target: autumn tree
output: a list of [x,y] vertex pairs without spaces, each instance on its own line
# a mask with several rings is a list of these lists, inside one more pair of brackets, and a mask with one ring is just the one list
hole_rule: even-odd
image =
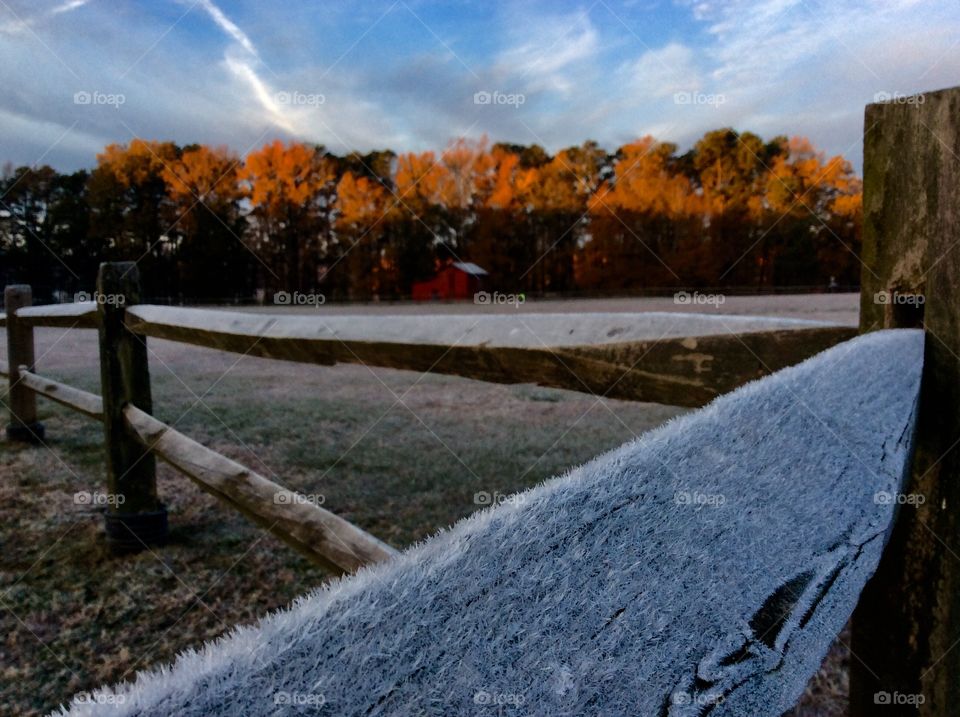
[[751,200],[761,218],[762,234],[757,246],[758,286],[788,283],[826,283],[830,278],[852,284],[856,282],[859,265],[856,259],[859,249],[859,218],[862,199],[860,183],[848,162],[838,155],[827,160],[806,138],[779,139],[780,146],[764,178],[764,187]]
[[691,237],[698,237],[700,201],[689,178],[679,171],[674,160],[677,145],[657,142],[651,135],[621,147],[616,153],[612,176],[603,182],[590,198],[590,240],[584,244],[578,273],[580,282],[587,285],[624,290],[652,285],[663,286],[687,283],[694,267],[696,254],[689,247]]
[[707,281],[714,284],[724,283],[751,284],[755,278],[755,255],[752,253],[763,232],[755,198],[762,193],[769,167],[777,155],[783,151],[782,137],[766,143],[758,136],[749,132],[739,133],[729,128],[707,132],[693,147],[690,163],[704,203],[704,240],[708,245],[706,251],[711,265],[705,273]]
[[338,255],[332,259],[330,275],[347,276],[347,282],[337,282],[335,286],[352,298],[389,294],[395,292],[398,280],[395,257],[390,256],[389,241],[397,215],[395,196],[378,179],[367,176],[357,176],[348,171],[341,178],[336,188],[335,212],[336,216],[335,230],[338,236],[342,237]]
[[[463,240],[462,231],[466,223],[467,205],[461,205],[461,197],[457,187],[457,177],[452,176],[443,156],[439,157],[432,151],[420,153],[409,153],[398,156],[395,179],[396,231],[392,232],[389,253],[402,268],[405,280],[400,288],[405,294],[413,281],[429,277],[437,268],[436,260],[442,247],[454,247]],[[470,168],[461,167],[465,174]]]
[[252,257],[244,245],[245,219],[240,212],[241,188],[238,182],[239,158],[224,147],[210,148],[203,144],[185,147],[178,159],[164,166],[162,174],[169,196],[170,237],[176,262],[179,294],[192,299],[232,298],[241,293],[249,295],[251,291],[250,274]]
[[537,168],[545,162],[525,164],[523,157],[530,154],[523,146],[497,144],[490,153],[492,168],[476,210],[476,220],[470,228],[468,247],[470,259],[478,263],[496,277],[500,288],[506,291],[523,291],[529,287],[528,278],[524,276],[537,259],[535,243],[531,239],[532,223],[530,217],[533,207],[533,191],[538,178]]
[[98,166],[91,174],[88,187],[90,209],[91,233],[103,245],[106,258],[118,260],[131,260],[139,263],[146,293],[154,295],[170,295],[172,291],[171,279],[177,275],[172,255],[173,249],[166,231],[170,228],[166,220],[167,187],[163,177],[164,168],[178,158],[179,150],[174,143],[134,139],[128,144],[110,144],[97,157]]
[[477,262],[490,272],[490,289],[544,293],[578,291],[623,292],[671,287],[825,285],[831,280],[846,286],[857,284],[862,197],[860,181],[843,157],[827,157],[804,138],[766,140],[726,128],[708,132],[687,152],[648,136],[623,145],[612,155],[593,141],[551,155],[542,147],[459,139],[437,152],[394,154],[390,149],[336,156],[318,146],[274,141],[250,153],[243,165],[228,149],[140,140],[106,146],[91,173],[60,174],[50,167],[6,168],[0,176],[0,269],[7,281],[27,281],[48,297],[91,287],[100,260],[137,260],[148,296],[229,299],[251,295],[253,288],[312,291],[356,298],[409,296],[412,282],[429,277],[446,262],[458,259]]
[[527,279],[527,288],[541,293],[551,291],[565,291],[573,288],[573,275],[574,251],[583,239],[589,224],[588,207],[589,200],[599,187],[608,169],[608,154],[594,141],[586,141],[583,145],[562,150],[548,162],[536,168],[529,190],[530,210],[528,221],[533,259],[524,274]]
[[252,250],[261,260],[263,271],[262,281],[277,288],[309,290],[318,285],[325,245],[330,235],[329,216],[335,198],[336,178],[336,163],[327,157],[323,149],[299,143],[284,144],[278,140],[248,154],[245,164],[238,176],[252,208]]

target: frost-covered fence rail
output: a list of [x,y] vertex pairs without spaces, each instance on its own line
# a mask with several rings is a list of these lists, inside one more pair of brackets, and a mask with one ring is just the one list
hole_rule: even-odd
[[[43,396],[94,419],[103,420],[103,403],[101,397],[91,393],[33,373],[21,366],[19,372],[20,382],[35,393]],[[7,374],[4,366],[0,366],[0,373]]]
[[282,714],[379,715],[639,715],[645,717],[776,717],[794,704],[853,609],[862,588],[880,558],[897,502],[908,466],[923,354],[921,331],[887,331],[860,337],[743,388],[493,509],[483,510],[421,545],[307,596],[290,608],[183,657],[171,668],[145,674],[110,697],[78,699],[70,708],[71,716],[119,714],[141,717],[269,717]]
[[[92,301],[79,302],[38,306],[27,306],[20,309],[16,312],[16,316],[21,324],[31,327],[52,327],[86,329],[96,329],[99,325],[99,316],[96,303]],[[0,320],[0,326],[7,326],[7,318],[3,316]]]
[[[295,492],[288,490],[238,463],[204,447],[132,405],[128,404],[123,407],[124,427],[141,445],[191,478],[199,487],[240,512],[313,561],[335,572],[351,572],[366,564],[388,559],[396,553],[392,548],[332,513],[314,505]],[[94,419],[104,420],[103,401],[99,396],[38,375],[20,367],[19,381],[32,391]],[[9,376],[7,364],[0,361],[0,375]]]
[[759,317],[657,313],[375,316],[274,315],[147,305],[129,307],[125,319],[128,329],[140,334],[250,355],[326,365],[347,363],[450,374],[501,383],[534,383],[630,400],[642,400],[697,408],[748,381],[797,362],[857,334],[855,329],[820,322]]

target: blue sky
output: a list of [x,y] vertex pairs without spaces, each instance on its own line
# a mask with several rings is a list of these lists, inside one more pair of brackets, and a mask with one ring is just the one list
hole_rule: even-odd
[[[507,2],[268,2],[209,0],[0,0],[0,160],[21,164],[49,163],[62,170],[94,166],[96,153],[108,142],[125,142],[135,137],[228,145],[240,154],[275,137],[323,143],[335,152],[389,147],[398,151],[435,149],[462,135],[559,148],[594,138],[609,149],[648,133],[686,148],[706,130],[727,125],[764,135],[804,134],[830,154],[843,154],[860,167],[863,106],[880,93],[910,93],[959,84],[960,72],[960,3],[911,0],[725,0],[541,1]],[[490,93],[491,102],[478,104],[477,93]]]

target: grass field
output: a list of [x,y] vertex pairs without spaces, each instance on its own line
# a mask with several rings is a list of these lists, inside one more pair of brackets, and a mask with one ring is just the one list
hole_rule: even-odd
[[[527,385],[501,386],[456,378],[353,366],[315,367],[226,354],[160,341],[149,342],[155,414],[188,435],[298,491],[323,496],[325,506],[399,548],[405,546],[478,509],[476,493],[509,494],[551,477],[681,413],[679,408],[599,399],[588,395]],[[168,546],[127,558],[112,557],[103,545],[101,509],[75,502],[75,493],[104,487],[102,436],[98,424],[41,399],[40,405],[48,436],[45,446],[26,447],[0,441],[0,629],[5,636],[0,657],[0,715],[43,714],[78,691],[131,677],[136,670],[172,659],[177,653],[284,604],[324,581],[327,575],[162,464],[158,487],[170,511],[171,540]],[[42,373],[99,393],[94,332],[45,329],[37,331],[37,361]],[[797,715],[839,715],[844,704],[846,652],[838,645],[824,670],[811,684],[807,702]],[[793,309],[778,296],[778,307],[756,303],[757,312],[849,321],[856,301],[835,295],[812,300],[796,298]]]

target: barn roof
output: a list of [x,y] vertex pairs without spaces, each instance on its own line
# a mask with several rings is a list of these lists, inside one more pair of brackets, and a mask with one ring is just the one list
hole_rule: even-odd
[[458,262],[453,262],[452,266],[468,274],[479,276],[483,276],[488,274],[488,272],[476,264],[471,262]]

